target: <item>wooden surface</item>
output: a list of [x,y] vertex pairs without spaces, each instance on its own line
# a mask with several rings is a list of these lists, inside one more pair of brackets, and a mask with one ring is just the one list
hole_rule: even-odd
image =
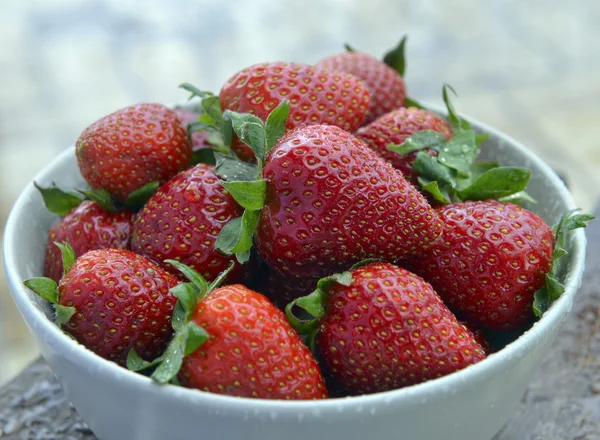
[[[592,221],[587,233],[588,239],[587,268],[583,284],[572,312],[564,324],[553,351],[548,354],[534,380],[526,392],[512,418],[494,440],[600,440],[600,220]],[[15,379],[0,390],[0,440],[90,440],[96,438],[71,406],[46,363],[40,358],[30,366]],[[600,218],[600,209],[595,215]]]

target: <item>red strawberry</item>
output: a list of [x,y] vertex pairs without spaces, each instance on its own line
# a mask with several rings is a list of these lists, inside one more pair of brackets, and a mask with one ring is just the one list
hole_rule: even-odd
[[[195,151],[199,150],[203,148],[210,148],[211,144],[207,141],[211,131],[203,130],[201,131],[196,131],[192,134],[191,138],[192,146],[192,150]],[[181,121],[183,127],[187,132],[187,127],[189,123],[197,120],[200,115],[197,113],[188,110],[182,109],[174,109],[177,115]]]
[[[365,117],[369,104],[369,94],[362,82],[352,75],[329,71],[304,64],[288,63],[266,63],[251,66],[237,73],[227,81],[220,93],[221,109],[244,113],[252,113],[264,121],[272,110],[276,108],[284,99],[290,101],[290,114],[285,128],[290,129],[306,124],[332,124],[351,132],[357,129]],[[235,138],[232,148],[242,160],[252,159],[254,155],[251,149]]]
[[166,181],[187,165],[191,156],[191,143],[175,112],[160,104],[138,104],[117,111],[100,119],[84,130],[76,143],[76,153],[81,173],[88,183],[94,188],[103,188],[123,200],[133,191],[153,181]]
[[177,284],[177,279],[150,261],[127,250],[105,249],[89,251],[74,261],[74,254],[67,251],[66,264],[68,270],[56,289],[56,283],[47,278],[38,278],[24,282],[27,286],[55,304],[58,324],[84,346],[103,357],[123,365],[129,352],[133,347],[144,359],[153,359],[162,353],[172,336],[171,317],[177,299],[168,291]]
[[[214,248],[215,241],[221,230],[231,219],[238,217],[242,214],[242,209],[225,189],[214,172],[214,166],[199,164],[184,171],[160,187],[156,193],[150,198],[135,218],[130,248],[135,252],[157,261],[162,265],[165,259],[174,259],[191,266],[209,280],[215,279],[219,273],[226,269],[235,258],[224,254]],[[232,280],[240,280],[244,269],[238,264],[230,276]],[[179,276],[178,271],[166,264],[165,269]]]
[[58,282],[63,275],[63,264],[60,249],[53,243],[58,242],[68,242],[74,250],[76,256],[80,256],[91,250],[110,248],[128,248],[132,227],[133,213],[129,211],[123,211],[112,213],[105,210],[98,203],[91,201],[84,201],[71,210],[51,229],[49,233],[44,266],[44,275]]
[[551,271],[554,239],[551,228],[537,215],[516,205],[489,200],[485,201],[456,203],[444,206],[437,210],[444,226],[442,237],[427,251],[423,252],[411,265],[414,271],[430,282],[449,307],[479,327],[492,330],[508,330],[517,328],[533,318],[532,306],[535,292],[544,286],[546,273]]
[[[386,114],[368,125],[361,128],[357,131],[356,136],[367,144],[382,157],[403,173],[406,178],[415,184],[417,183],[417,176],[412,173],[412,166],[419,151],[416,151],[403,156],[386,148],[391,144],[401,144],[410,136],[420,131],[427,130],[432,130],[439,133],[449,140],[453,136],[453,131],[448,122],[432,111],[410,107],[396,110]],[[431,149],[424,149],[430,156],[436,156],[437,152]]]
[[[365,265],[320,281],[318,290],[312,295],[296,300],[295,303],[320,319],[302,323],[305,331],[313,327],[318,332],[314,338],[324,370],[333,381],[333,387],[353,395],[391,390],[443,376],[464,368],[483,359],[485,355],[480,346],[447,308],[431,286],[419,277],[403,269],[388,263],[378,262]],[[293,302],[287,309],[289,319],[295,324],[300,323],[291,315]]]
[[310,352],[286,320],[284,314],[263,296],[240,285],[230,285],[216,290],[200,303],[190,319],[210,334],[210,339],[196,351],[184,359],[179,378],[183,385],[212,392],[238,396],[277,399],[320,399],[328,396],[319,367]]
[[266,185],[266,200],[260,216],[255,241],[260,256],[271,266],[286,274],[301,276],[324,276],[365,258],[374,257],[394,261],[422,251],[440,234],[441,227],[435,213],[422,195],[393,168],[352,135],[335,126],[318,125],[299,128],[283,136],[269,154],[262,172]]
[[405,84],[401,75],[395,70],[383,62],[368,54],[353,52],[349,52],[330,56],[320,61],[317,66],[326,68],[333,71],[339,71],[351,74],[362,80],[369,92],[370,98],[369,110],[363,124],[368,124],[386,113],[403,106],[406,97]]
[[[184,314],[174,312],[173,323],[176,333],[151,378],[160,383],[167,383],[177,375],[182,385],[210,392],[235,396],[274,399],[321,399],[327,397],[327,390],[317,362],[295,331],[287,321],[282,311],[276,308],[266,297],[239,284],[229,285],[212,291],[227,274],[226,270],[210,286],[192,269],[173,260],[168,260],[190,279],[191,283],[183,284],[173,290],[180,300]],[[139,366],[130,365],[138,370]]]

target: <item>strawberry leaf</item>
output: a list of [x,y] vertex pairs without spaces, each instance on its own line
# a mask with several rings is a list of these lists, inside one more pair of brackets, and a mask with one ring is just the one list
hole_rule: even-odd
[[74,307],[64,306],[59,304],[55,304],[56,320],[57,325],[60,327],[67,323],[76,312],[76,310]]
[[278,140],[284,133],[287,120],[289,115],[290,109],[289,101],[283,100],[274,110],[270,112],[265,123],[266,143],[266,154],[274,147]]
[[242,216],[231,220],[221,231],[215,243],[216,248],[227,254],[242,254],[251,249],[252,245],[252,240],[260,215],[260,211],[245,210]]
[[588,222],[594,219],[594,216],[587,214],[576,214],[580,209],[575,209],[565,213],[561,218],[558,224],[554,226],[553,230],[555,238],[553,253],[551,270],[545,275],[545,286],[539,290],[534,295],[533,310],[536,317],[541,317],[549,308],[553,302],[560,297],[565,290],[563,282],[564,274],[564,269],[560,263],[565,260],[561,258],[568,254],[567,247],[568,233],[572,230],[579,228],[585,228]]
[[183,83],[179,85],[179,87],[189,92],[190,92],[191,95],[189,99],[191,99],[196,96],[197,97],[204,98],[208,97],[213,96],[213,93],[208,91],[202,91],[195,86],[189,83]]
[[137,372],[151,368],[157,365],[162,361],[162,357],[157,358],[151,362],[143,360],[133,347],[129,352],[126,360],[126,364],[127,368],[131,371]]
[[240,140],[250,147],[254,152],[257,159],[260,163],[264,162],[265,156],[265,150],[266,136],[264,124],[261,119],[254,115],[247,113],[243,114],[227,110],[225,113],[228,114],[231,119],[233,130]]
[[420,176],[431,181],[437,181],[439,185],[448,185],[453,188],[456,186],[456,180],[452,170],[440,163],[437,158],[431,156],[424,151],[420,151],[417,156],[413,164],[413,170],[417,172]]
[[404,76],[406,67],[405,54],[405,49],[407,38],[407,36],[404,36],[397,45],[397,46],[385,54],[383,60],[385,64],[386,64],[398,72],[400,76]]
[[471,130],[463,130],[458,132],[448,141],[444,145],[439,151],[437,159],[444,165],[457,171],[462,176],[469,176],[470,169],[479,152],[475,139],[475,133]]
[[387,146],[388,150],[392,151],[404,156],[413,152],[429,148],[433,149],[439,152],[446,143],[446,138],[441,134],[433,130],[422,130],[405,139],[403,143],[398,145],[396,144],[391,144]]
[[481,175],[471,184],[467,187],[459,190],[457,195],[463,200],[479,200],[496,199],[526,190],[531,174],[531,170],[525,168],[515,167],[497,167],[489,170]]
[[187,316],[187,312],[181,301],[178,300],[174,308],[172,319],[172,327],[175,332],[181,331],[186,322]]
[[176,260],[168,259],[163,262],[173,266],[189,279],[193,285],[197,288],[198,296],[202,297],[206,294],[208,289],[208,285],[205,279],[192,268]]
[[447,108],[448,113],[447,118],[454,131],[456,132],[464,129],[465,130],[470,128],[470,124],[466,121],[462,120],[457,113],[448,93],[449,89],[457,97],[457,93],[449,84],[444,84],[443,89],[442,95]]
[[266,195],[266,180],[255,180],[253,181],[221,181],[222,185],[226,188],[239,205],[248,210],[259,210],[264,206]]
[[130,193],[125,202],[126,206],[135,208],[143,206],[158,189],[160,185],[160,181],[153,181],[144,185]]
[[161,384],[165,384],[172,380],[178,373],[181,367],[185,350],[188,331],[182,330],[181,332],[177,332],[165,351],[162,357],[162,360],[150,378],[155,381]]
[[204,115],[199,116],[202,123],[202,116],[207,115],[215,122],[216,126],[220,128],[223,124],[223,113],[221,109],[219,98],[218,96],[207,96],[202,99],[201,104],[205,112]]
[[448,189],[445,187],[440,187],[437,181],[429,181],[419,176],[418,178],[419,183],[424,191],[428,192],[434,199],[444,204],[448,204],[452,202]]
[[68,242],[62,242],[64,243],[54,242],[54,243],[61,251],[63,266],[63,275],[64,277],[76,261],[76,257],[75,253],[73,249]]
[[107,190],[99,188],[100,189],[76,190],[80,193],[83,194],[86,198],[95,202],[101,206],[105,210],[109,212],[115,212],[116,210],[114,202],[111,195]]
[[63,191],[55,186],[44,188],[40,186],[34,181],[34,186],[40,193],[43,199],[45,205],[49,211],[62,217],[82,202],[82,198],[75,194]]
[[197,286],[191,282],[186,283],[181,283],[170,289],[171,293],[178,298],[179,302],[185,311],[185,315],[183,317],[184,321],[187,321],[195,309],[201,292]]
[[258,174],[258,169],[255,165],[244,162],[236,158],[217,153],[215,155],[216,159],[215,174],[224,180],[233,181],[253,181],[257,180]]
[[216,162],[214,150],[210,148],[201,148],[193,152],[190,163],[193,165],[202,163],[211,165],[215,165]]
[[356,53],[357,51],[352,46],[347,43],[344,43],[344,47],[346,51],[347,52],[352,53]]
[[223,283],[226,278],[233,269],[235,267],[235,263],[231,261],[229,267],[218,275],[208,286],[208,293],[215,289]]
[[427,108],[421,104],[419,102],[408,97],[406,97],[404,103],[404,107],[412,107],[420,109],[424,109],[426,110]]
[[[325,316],[325,311],[324,306],[327,294],[332,285],[337,283],[348,287],[352,282],[352,274],[347,271],[322,278],[317,282],[317,289],[310,294],[306,296],[295,299],[286,306],[285,311],[287,320],[298,333],[305,336],[310,334],[316,330],[319,319]],[[296,306],[308,313],[310,317],[306,319],[298,317],[294,312],[294,306]]]
[[535,204],[538,202],[534,198],[525,191],[520,191],[513,194],[506,196],[498,198],[499,201],[505,203],[513,203],[518,205],[522,205],[526,203]]
[[189,322],[186,327],[187,335],[185,345],[184,355],[187,356],[191,354],[199,348],[203,344],[209,339],[209,335],[204,328],[199,326],[193,322]]
[[58,296],[57,289],[57,283],[53,280],[49,278],[43,277],[37,277],[24,281],[24,285],[42,298],[51,303],[56,305]]

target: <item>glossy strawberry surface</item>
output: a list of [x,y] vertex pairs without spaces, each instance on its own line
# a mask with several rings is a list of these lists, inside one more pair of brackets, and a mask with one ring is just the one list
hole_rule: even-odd
[[365,258],[374,257],[394,261],[422,251],[441,234],[441,225],[435,212],[421,194],[394,169],[354,136],[334,126],[319,125],[299,128],[283,136],[269,154],[262,173],[267,183],[266,202],[259,221],[255,241],[260,256],[270,265],[284,274],[316,277],[330,274]]
[[383,62],[368,54],[353,52],[347,52],[330,56],[320,61],[317,65],[334,71],[342,71],[353,75],[363,81],[370,94],[369,110],[362,124],[367,124],[387,113],[403,106],[406,96],[405,83],[400,74]]
[[[283,99],[290,101],[290,112],[286,125],[286,129],[292,129],[302,124],[311,125],[324,123],[338,126],[349,132],[356,130],[363,121],[369,106],[369,93],[361,81],[350,74],[330,71],[299,63],[266,63],[251,66],[237,73],[228,80],[219,94],[222,110],[231,110],[242,113],[253,113],[264,121]],[[235,138],[232,148],[244,161],[254,157],[252,150]]]
[[150,261],[127,250],[103,249],[91,251],[79,257],[64,278],[60,281],[58,289],[58,303],[64,306],[75,307],[75,313],[62,328],[70,334],[79,342],[92,351],[105,358],[124,365],[128,353],[133,347],[145,360],[152,360],[162,354],[172,335],[171,316],[177,299],[168,290],[177,284],[177,279]]
[[[167,259],[174,259],[193,268],[208,280],[213,280],[220,273],[229,267],[231,261],[236,261],[234,256],[228,256],[215,249],[215,242],[222,228],[232,219],[240,216],[243,211],[221,184],[214,172],[214,166],[199,164],[182,172],[159,188],[155,194],[148,200],[134,221],[131,243],[132,250],[161,264]],[[237,263],[228,280],[240,280],[243,274],[243,267]],[[180,277],[180,272],[165,263],[164,268]]]
[[410,266],[431,283],[450,308],[481,328],[493,330],[508,330],[515,329],[533,319],[532,305],[535,292],[545,284],[545,275],[551,268],[554,240],[551,228],[537,215],[514,204],[506,204],[496,201],[475,201],[447,205],[437,209],[444,227],[443,234],[435,244]]
[[[391,144],[402,144],[408,137],[422,130],[432,130],[441,134],[447,139],[452,138],[453,132],[448,122],[444,118],[431,111],[410,107],[398,109],[384,115],[368,125],[361,128],[356,132],[356,136],[363,141],[383,158],[403,173],[405,177],[415,184],[417,175],[413,173],[412,166],[418,152],[410,153],[404,156],[388,150],[387,146]],[[425,149],[431,155],[438,155],[434,150]]]
[[312,354],[289,324],[282,312],[263,296],[241,285],[230,285],[215,290],[199,303],[191,318],[193,322],[205,329],[211,337],[193,353],[184,358],[179,378],[183,385],[206,391],[234,396],[276,399],[322,399],[327,397],[327,391],[318,365]]
[[91,250],[110,248],[124,249],[128,247],[130,239],[134,214],[129,211],[123,211],[111,213],[103,209],[98,203],[91,201],[83,201],[82,203],[70,211],[49,231],[44,264],[44,275],[58,282],[63,275],[63,267],[61,251],[54,243],[69,243],[77,257]]
[[325,315],[320,322],[317,338],[320,356],[325,365],[324,370],[332,378],[335,388],[344,390],[348,394],[363,394],[395,389],[446,375],[482,360],[485,356],[481,347],[448,309],[430,285],[414,274],[388,263],[372,263],[351,271],[353,280],[349,286],[334,283],[326,294]]
[[119,110],[100,119],[85,129],[76,142],[76,154],[80,170],[83,176],[92,187],[105,189],[120,199],[126,199],[131,192],[152,181],[166,181],[188,165],[191,155],[191,143],[176,113],[172,110],[160,104],[138,104]]

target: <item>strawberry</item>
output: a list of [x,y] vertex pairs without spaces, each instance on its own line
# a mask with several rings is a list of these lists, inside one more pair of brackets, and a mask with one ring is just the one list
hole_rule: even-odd
[[[235,258],[223,254],[214,248],[215,241],[225,224],[232,219],[241,215],[243,210],[227,192],[214,172],[214,166],[199,164],[182,172],[159,188],[157,192],[148,200],[134,221],[131,243],[131,248],[134,252],[159,262],[162,266],[165,259],[174,259],[191,266],[209,280],[215,279],[219,273],[226,269]],[[231,280],[239,280],[243,273],[243,268],[239,263],[231,274]],[[179,272],[166,263],[163,268],[179,276]]]
[[120,200],[124,200],[135,190],[154,181],[166,181],[188,165],[191,154],[191,143],[176,113],[172,110],[160,104],[138,104],[117,111],[100,119],[85,129],[76,142],[76,154],[81,174],[93,188],[102,188],[113,194]]
[[134,347],[145,359],[154,359],[165,349],[172,335],[170,320],[177,299],[168,291],[177,284],[177,279],[150,261],[127,250],[117,249],[106,249],[89,251],[75,260],[74,252],[68,245],[60,244],[63,256],[65,274],[58,285],[48,278],[36,278],[26,281],[25,285],[47,300],[55,304],[57,323],[80,343],[100,356],[124,365],[128,352]]
[[[316,291],[310,295],[296,300],[285,309],[290,322],[304,333],[309,333],[309,342],[316,342],[316,347],[325,372],[332,379],[333,389],[341,389],[347,394],[356,395],[390,390],[422,382],[449,374],[482,360],[485,356],[482,348],[459,322],[427,282],[406,270],[385,262],[372,262],[320,280]],[[293,314],[293,305],[301,307],[315,317],[301,322]]]
[[[396,109],[382,116],[373,122],[361,128],[356,132],[356,136],[363,141],[382,157],[403,173],[406,178],[416,185],[417,181],[417,175],[413,173],[412,166],[417,156],[417,151],[402,155],[387,148],[391,144],[401,144],[412,135],[423,130],[432,130],[442,135],[445,139],[450,140],[454,132],[446,120],[432,111],[413,107]],[[423,151],[433,156],[437,156],[437,151],[428,148]]]
[[383,115],[404,105],[406,94],[404,80],[398,72],[383,62],[368,54],[353,52],[347,52],[327,57],[317,63],[317,67],[322,67],[334,71],[339,71],[349,73],[362,80],[369,92],[370,100],[368,112],[362,124],[368,124]]
[[394,169],[352,135],[334,126],[317,125],[299,128],[283,136],[268,155],[262,174],[266,184],[266,200],[259,219],[255,241],[259,255],[271,266],[285,274],[300,276],[323,276],[365,258],[374,257],[395,261],[413,254],[429,246],[440,234],[440,226],[435,214],[425,199]]
[[494,352],[488,338],[481,329],[478,328],[468,322],[459,320],[459,322],[467,331],[472,337],[481,347],[486,355],[488,355]]
[[[327,397],[327,390],[317,362],[294,330],[287,321],[283,313],[262,295],[238,284],[215,289],[216,285],[227,275],[223,273],[216,282],[208,286],[202,278],[190,268],[171,260],[192,282],[174,289],[174,293],[179,296],[181,306],[174,315],[173,323],[177,333],[152,376],[155,381],[165,384],[177,375],[181,385],[210,392],[235,396],[271,399],[322,399]],[[148,366],[148,364],[130,361],[130,368],[137,370]]]
[[[41,187],[34,182],[34,186],[38,189],[49,211],[62,217],[60,221],[51,228],[48,235],[44,266],[44,275],[58,283],[63,273],[63,263],[60,249],[55,243],[68,243],[74,250],[76,256],[80,256],[91,250],[110,248],[128,248],[129,244],[134,213],[130,211],[115,211],[114,205],[108,200],[96,197],[98,201],[90,200],[83,200],[79,194],[65,192],[56,187]],[[90,192],[83,191],[83,195],[94,195]]]
[[[194,152],[204,148],[210,148],[211,144],[207,141],[210,134],[209,131],[202,130],[200,131],[194,131],[191,135],[192,151]],[[197,121],[200,115],[192,111],[179,108],[174,110],[181,122],[183,128],[187,131],[188,124],[192,122]]]
[[411,263],[411,269],[430,282],[449,307],[474,324],[484,329],[503,331],[514,329],[533,319],[534,293],[546,285],[546,277],[553,265],[553,246],[555,242],[552,230],[539,216],[514,204],[490,200],[486,201],[456,203],[437,208],[445,230],[441,238]]
[[[222,109],[245,113],[252,113],[265,122],[268,116],[284,99],[290,102],[290,114],[285,127],[289,130],[304,124],[332,124],[351,132],[357,129],[365,117],[369,104],[369,93],[361,81],[349,74],[330,71],[303,64],[291,63],[265,63],[251,66],[233,75],[222,88],[219,97]],[[252,150],[235,138],[231,147],[242,160],[254,159]]]

